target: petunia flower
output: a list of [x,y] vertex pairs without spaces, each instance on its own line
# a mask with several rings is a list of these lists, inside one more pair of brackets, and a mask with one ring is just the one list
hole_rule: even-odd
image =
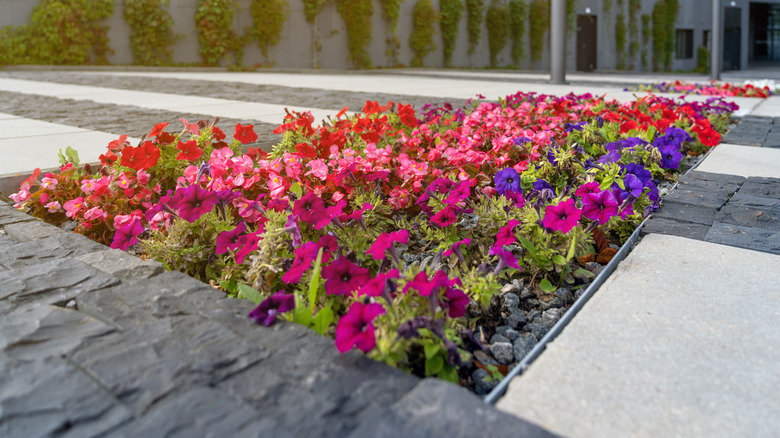
[[185,220],[191,223],[197,220],[204,214],[212,211],[214,206],[220,200],[215,192],[204,189],[197,185],[192,185],[185,188],[178,188],[170,202],[169,205],[178,211],[179,216]]
[[576,189],[575,195],[581,197],[589,193],[597,193],[601,192],[600,185],[597,181],[594,181],[583,184]]
[[465,315],[469,300],[468,296],[461,290],[456,288],[448,287],[444,291],[441,303],[443,307],[448,309],[448,315],[452,318],[457,318]]
[[522,193],[520,174],[512,167],[508,167],[494,174],[495,189],[498,193],[502,195],[509,191],[520,193]]
[[618,211],[618,202],[614,195],[610,190],[597,193],[588,193],[583,196],[582,200],[583,206],[582,211],[582,215],[603,225],[608,222],[611,217],[617,215]]
[[345,257],[341,256],[322,269],[322,277],[326,279],[325,290],[328,295],[349,295],[350,292],[357,290],[371,279],[371,277],[368,269],[360,267],[349,260]]
[[668,145],[658,149],[661,155],[661,160],[660,167],[667,169],[678,169],[682,160],[683,156],[677,147],[672,145]]
[[334,221],[337,221],[337,226],[341,226],[340,222],[338,218],[342,213],[343,209],[347,204],[345,200],[340,200],[333,206],[325,207],[324,212],[317,213],[321,216],[316,218],[313,227],[318,230],[320,230]]
[[513,244],[516,240],[516,238],[513,231],[516,226],[520,224],[520,221],[512,219],[508,222],[507,226],[500,228],[496,236],[496,241],[494,245],[496,247],[502,247],[505,245]]
[[338,250],[338,243],[336,237],[328,234],[322,236],[317,243],[318,248],[323,248],[323,253],[321,262],[324,264],[330,262],[333,253]]
[[457,219],[456,211],[452,207],[448,206],[438,212],[431,217],[431,222],[443,228],[444,228],[454,223]]
[[348,351],[355,347],[364,352],[370,352],[376,345],[376,341],[374,331],[373,321],[376,317],[385,313],[385,309],[379,304],[375,303],[364,304],[360,302],[357,302],[352,304],[346,314],[340,318],[336,329],[335,340],[335,344],[340,353]]
[[240,236],[237,243],[240,247],[236,252],[234,256],[237,264],[242,264],[246,256],[247,256],[253,252],[258,248],[258,244],[262,237],[261,238],[262,231],[257,231],[259,232],[250,233]]
[[286,294],[285,291],[280,291],[272,296],[267,298],[263,301],[253,310],[248,314],[249,318],[262,325],[269,326],[275,322],[276,316],[294,309],[295,305],[295,298],[293,294]]
[[543,223],[544,226],[554,231],[560,231],[566,234],[577,224],[581,217],[581,211],[576,208],[574,200],[571,198],[568,199],[556,205],[546,205]]
[[385,273],[379,273],[372,279],[359,289],[358,294],[360,296],[365,295],[375,297],[384,295],[388,288],[388,280],[400,278],[398,269],[393,269]]
[[385,258],[386,251],[389,250],[394,251],[393,243],[397,242],[405,245],[408,242],[409,234],[408,230],[403,229],[389,233],[383,233],[379,235],[371,246],[366,252],[366,254],[370,255],[377,260],[381,260]]
[[519,266],[517,259],[512,252],[505,250],[502,248],[494,246],[489,250],[489,255],[495,255],[499,257],[499,261],[493,273],[496,277],[502,271],[508,267],[514,268],[522,271],[522,267]]
[[471,242],[471,238],[465,238],[465,239],[455,242],[451,248],[445,251],[442,255],[448,257],[454,254],[457,256],[459,261],[464,265],[466,265],[466,261],[464,256],[460,247],[464,245],[468,246]]
[[[293,214],[289,214],[287,220],[285,224],[284,230],[290,234],[292,241],[293,247],[297,248],[301,245],[302,237],[298,223],[298,218]],[[269,207],[270,209],[270,202]]]
[[242,126],[241,123],[237,124],[235,129],[234,138],[243,144],[251,143],[257,140],[258,136],[254,131],[254,126],[250,124]]
[[176,148],[180,151],[176,158],[178,160],[183,160],[194,161],[198,159],[202,156],[203,151],[199,148],[196,140],[191,140],[187,142],[178,141]]
[[126,251],[131,246],[138,242],[138,236],[144,231],[144,227],[138,219],[120,228],[116,231],[112,242],[110,246],[112,248],[119,249]]
[[216,247],[215,254],[223,254],[230,250],[236,250],[240,245],[239,241],[240,237],[246,230],[246,225],[244,222],[240,222],[233,230],[220,232],[216,238]]
[[293,264],[287,272],[282,276],[282,280],[286,283],[291,284],[298,283],[306,270],[308,270],[312,263],[315,261],[319,251],[319,246],[313,242],[307,242],[294,251],[295,257]]

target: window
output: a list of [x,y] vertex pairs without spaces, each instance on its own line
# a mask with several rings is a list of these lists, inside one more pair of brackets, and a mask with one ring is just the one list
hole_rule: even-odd
[[693,59],[693,29],[676,29],[676,44],[675,55],[676,59]]

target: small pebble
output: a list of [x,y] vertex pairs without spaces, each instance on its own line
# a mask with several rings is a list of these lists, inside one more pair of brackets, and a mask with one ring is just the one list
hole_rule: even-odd
[[531,333],[523,333],[513,342],[513,346],[514,356],[517,361],[520,361],[531,351],[538,341],[538,339]]
[[485,395],[489,393],[496,384],[496,381],[490,376],[488,372],[482,369],[478,369],[473,372],[471,377],[474,381],[475,385],[474,390],[477,395]]
[[519,309],[515,309],[506,319],[506,324],[510,327],[508,328],[516,329],[520,328],[524,326],[528,320],[526,316],[525,312]]
[[552,309],[545,310],[542,314],[542,318],[550,319],[551,320],[556,322],[562,317],[563,313],[563,309],[559,308],[550,308]]
[[498,342],[491,345],[490,349],[493,356],[500,364],[506,365],[510,364],[513,360],[513,344],[509,342]]
[[515,340],[520,336],[520,332],[516,330],[510,328],[509,327],[504,334],[505,337],[511,341]]
[[496,333],[491,338],[489,343],[494,344],[498,342],[510,342],[510,340],[502,334]]
[[512,293],[508,293],[503,296],[504,301],[504,305],[506,309],[510,311],[516,309],[520,306],[520,299],[517,294]]
[[537,318],[541,316],[541,311],[535,309],[530,311],[529,311],[527,315],[527,319],[528,321],[532,321]]

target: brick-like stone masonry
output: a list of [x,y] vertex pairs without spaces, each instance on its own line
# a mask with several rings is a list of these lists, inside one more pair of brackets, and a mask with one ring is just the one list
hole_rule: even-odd
[[226,298],[224,294],[179,272],[165,272],[157,262],[144,261],[34,219],[0,202],[0,423],[0,436],[5,438],[114,436],[331,437],[551,437],[545,430],[495,409],[463,388],[435,379],[420,379],[353,352],[340,355],[330,340],[296,324],[280,322],[269,328],[252,323],[246,316],[253,306],[249,301]]
[[780,117],[745,116],[740,120],[738,124],[725,135],[722,142],[728,144],[763,147],[780,148]]

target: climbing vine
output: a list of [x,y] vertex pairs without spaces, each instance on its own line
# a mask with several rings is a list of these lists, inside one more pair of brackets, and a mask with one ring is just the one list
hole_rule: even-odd
[[641,10],[641,0],[628,0],[628,20],[629,44],[628,46],[629,62],[628,68],[634,71],[636,58],[639,51],[639,35],[638,14]]
[[468,53],[470,56],[474,53],[482,35],[483,18],[485,11],[485,0],[465,0],[467,13],[467,25],[469,46]]
[[395,66],[399,65],[398,58],[398,52],[400,48],[400,43],[396,33],[397,26],[400,15],[400,7],[404,0],[379,0],[382,6],[383,14],[388,26],[388,36],[386,39],[386,55],[388,56],[390,65]]
[[463,14],[464,5],[462,0],[440,0],[440,13],[441,17],[440,26],[442,41],[444,61],[444,67],[452,67],[452,58],[456,44],[459,24]]
[[617,70],[623,70],[626,68],[626,27],[625,18],[623,13],[624,7],[623,0],[617,0],[618,13],[617,13],[615,25],[615,35],[617,59]]
[[641,14],[642,30],[642,43],[641,64],[643,71],[649,67],[648,56],[648,45],[651,39],[651,16],[648,14]]
[[217,66],[229,51],[235,51],[234,58],[235,64],[240,65],[243,52],[243,38],[238,37],[232,29],[232,19],[234,15],[236,6],[232,0],[201,0],[197,8],[195,17],[201,58],[204,65],[211,66]]
[[134,64],[145,65],[165,65],[172,63],[172,51],[170,47],[177,39],[173,31],[173,20],[167,9],[170,0],[124,0],[124,6],[123,17],[131,29],[130,40]]
[[567,32],[569,38],[573,37],[576,33],[576,23],[577,15],[576,8],[579,0],[566,0],[566,6],[567,28]]
[[487,10],[486,20],[488,35],[488,43],[490,58],[490,65],[494,68],[498,66],[498,55],[504,48],[509,38],[509,10],[507,5],[504,0],[492,0],[490,5]]
[[371,58],[367,48],[371,40],[371,19],[373,12],[373,5],[372,0],[337,0],[337,9],[345,23],[348,36],[349,61],[353,67],[358,69],[365,68],[371,68],[372,64]]
[[306,21],[312,26],[312,44],[311,48],[312,60],[311,66],[314,68],[319,68],[319,57],[318,55],[322,48],[320,40],[321,36],[319,30],[317,20],[318,15],[321,13],[325,3],[325,0],[303,0],[303,10]]
[[549,0],[531,0],[529,7],[529,23],[530,53],[531,61],[536,62],[541,60],[544,50],[546,35],[549,26],[550,18],[550,7]]
[[611,26],[612,15],[613,5],[613,0],[603,0],[602,7],[603,12],[605,16],[605,21],[606,27],[604,28],[609,29]]
[[413,67],[420,67],[424,66],[424,57],[435,50],[436,46],[434,41],[435,25],[439,17],[433,5],[432,0],[418,0],[413,10],[413,27],[409,39],[409,43],[414,55],[409,64]]
[[511,53],[514,64],[518,65],[524,56],[525,48],[525,35],[527,15],[527,6],[524,0],[509,0],[509,18],[512,44]]
[[256,42],[262,53],[267,65],[272,65],[268,58],[268,51],[270,47],[278,43],[289,15],[289,0],[253,0],[250,6],[250,11],[253,17],[254,26],[248,33],[252,39]]
[[0,64],[42,64],[73,65],[89,63],[108,64],[107,55],[113,52],[108,45],[108,26],[97,24],[100,20],[111,17],[114,10],[114,2],[110,0],[43,0],[33,8],[30,24],[12,28],[7,28],[0,30]]
[[675,40],[675,23],[679,7],[678,0],[659,0],[654,7],[652,16],[653,70],[657,71],[661,70],[668,71],[671,69]]

